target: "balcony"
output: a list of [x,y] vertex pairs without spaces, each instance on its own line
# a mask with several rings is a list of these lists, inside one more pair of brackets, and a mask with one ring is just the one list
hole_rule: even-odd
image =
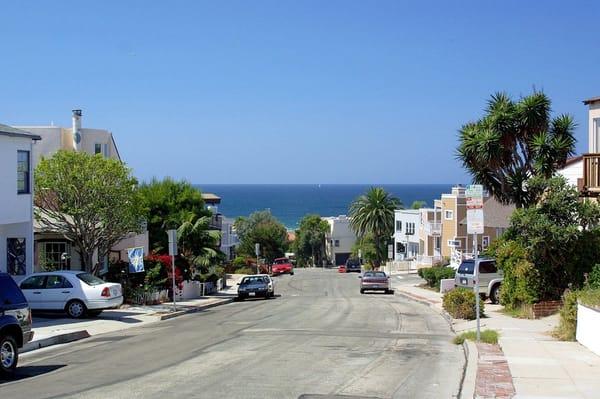
[[212,230],[219,230],[219,232],[222,228],[222,215],[220,214],[213,214],[210,219],[209,224],[209,229]]
[[584,197],[597,197],[600,193],[600,154],[595,153],[593,154],[584,154],[583,157],[584,164],[583,165],[583,183],[580,189]]
[[423,228],[426,234],[432,236],[437,236],[441,235],[442,229],[442,223],[440,222],[426,222],[423,224]]

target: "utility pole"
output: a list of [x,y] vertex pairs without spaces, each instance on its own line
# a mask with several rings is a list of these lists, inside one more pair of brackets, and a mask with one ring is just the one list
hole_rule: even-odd
[[177,311],[176,310],[176,293],[175,288],[176,290],[175,267],[175,257],[177,254],[177,230],[173,229],[167,231],[169,244],[169,255],[171,256],[172,268],[172,276],[173,308],[173,312]]
[[255,243],[255,252],[257,261],[256,272],[258,274],[260,274],[259,265],[260,246],[260,244],[259,243]]

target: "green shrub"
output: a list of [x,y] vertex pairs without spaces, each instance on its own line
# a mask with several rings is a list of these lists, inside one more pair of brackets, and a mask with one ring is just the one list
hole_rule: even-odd
[[587,285],[591,288],[600,288],[600,264],[596,264],[592,269],[588,276],[587,283]]
[[527,258],[527,252],[525,248],[515,241],[500,239],[495,246],[495,256],[498,267],[504,271],[504,279],[501,288],[500,300],[502,305],[511,310],[520,309],[525,305],[529,305],[538,301],[538,294],[540,291],[541,278],[540,280],[539,272]]
[[[463,288],[457,288],[444,294],[443,301],[443,307],[453,318],[466,319],[471,320],[476,318],[476,314],[475,310],[476,300],[475,294],[472,290]],[[484,312],[484,305],[483,301],[480,301],[480,316],[482,316]]]
[[559,325],[554,332],[554,335],[561,340],[570,341],[575,340],[577,321],[577,303],[578,291],[567,291],[563,296],[563,305],[560,311],[560,320]]
[[254,268],[246,267],[242,267],[237,269],[236,268],[235,274],[245,274],[243,275],[255,274],[255,270]]
[[600,309],[600,288],[594,288],[590,289],[585,289],[578,292],[578,299],[581,304],[598,309]]
[[236,269],[239,268],[243,267],[247,265],[246,258],[241,256],[237,256],[237,257],[233,259],[232,264]]
[[[480,340],[485,343],[492,344],[497,344],[499,335],[497,331],[487,329],[480,332]],[[454,343],[458,345],[462,344],[467,339],[472,341],[476,341],[476,331],[468,331],[460,334],[456,336],[453,340]]]
[[423,268],[418,270],[419,276],[426,280],[428,286],[430,287],[439,289],[441,279],[445,279],[454,278],[455,274],[455,270],[450,267],[443,267],[435,266],[430,268]]

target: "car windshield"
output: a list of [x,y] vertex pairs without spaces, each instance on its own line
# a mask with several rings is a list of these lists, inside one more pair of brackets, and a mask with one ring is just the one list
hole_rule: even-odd
[[276,259],[274,262],[274,264],[286,264],[290,262],[286,259]]
[[348,260],[347,262],[347,266],[359,266],[359,264],[358,260]]
[[266,283],[267,281],[266,277],[262,276],[254,276],[252,277],[246,277],[242,280],[241,284],[243,285],[250,284],[262,283]]
[[81,273],[76,276],[82,281],[88,285],[93,286],[103,284],[106,282],[101,279],[89,273]]
[[472,260],[464,260],[460,265],[458,269],[458,273],[461,274],[473,274],[474,272],[474,261]]
[[370,271],[372,272],[366,272],[364,273],[364,277],[370,277],[381,278],[385,278],[386,276],[384,272],[374,272]]

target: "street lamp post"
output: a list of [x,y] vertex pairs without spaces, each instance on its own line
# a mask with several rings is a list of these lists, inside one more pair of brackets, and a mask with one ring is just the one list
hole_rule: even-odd
[[175,257],[177,254],[177,230],[173,229],[167,231],[169,244],[169,255],[171,256],[172,268],[172,276],[173,308],[173,312],[177,311],[176,310],[176,293],[175,288],[176,290],[175,271]]
[[260,246],[260,244],[259,243],[255,243],[255,252],[257,261],[256,272],[258,274],[260,274],[259,265]]

